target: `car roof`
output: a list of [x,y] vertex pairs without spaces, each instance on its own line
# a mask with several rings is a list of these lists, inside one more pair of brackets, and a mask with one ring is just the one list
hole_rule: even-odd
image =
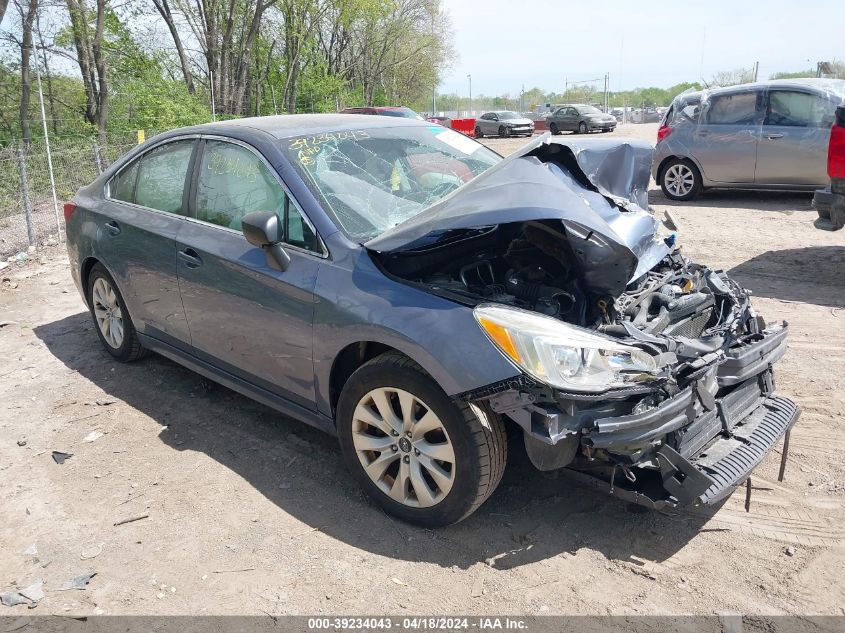
[[795,78],[793,79],[778,79],[755,82],[715,88],[710,90],[710,94],[717,94],[740,90],[759,88],[787,88],[794,87],[813,88],[826,91],[831,92],[845,96],[845,80],[824,78]]
[[357,114],[297,114],[254,117],[230,120],[171,130],[169,134],[179,133],[216,134],[236,136],[246,128],[263,132],[277,139],[281,139],[339,131],[358,129],[425,126],[427,123],[418,119],[387,117],[363,117]]

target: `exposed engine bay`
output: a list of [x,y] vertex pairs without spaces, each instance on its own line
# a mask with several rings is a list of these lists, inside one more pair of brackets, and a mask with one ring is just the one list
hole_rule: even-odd
[[617,297],[595,292],[585,283],[564,230],[550,222],[536,222],[477,229],[454,240],[418,251],[400,253],[382,260],[388,271],[421,285],[430,291],[469,305],[485,302],[500,303],[528,310],[619,338],[653,353],[673,353],[677,359],[694,359],[730,346],[743,336],[753,333],[762,323],[748,324],[755,318],[746,291],[726,275],[691,262],[682,256],[679,249],[671,253]]
[[565,147],[536,142],[515,158],[509,157],[416,220],[408,221],[365,245],[385,274],[472,309],[489,338],[522,372],[520,377],[458,395],[514,422],[523,429],[527,454],[538,470],[570,469],[627,500],[650,506],[713,504],[729,495],[796,422],[800,411],[792,401],[775,393],[773,364],[785,354],[788,326],[784,322],[767,326],[751,307],[750,293],[724,273],[688,260],[646,208],[649,152],[640,147],[591,145]]

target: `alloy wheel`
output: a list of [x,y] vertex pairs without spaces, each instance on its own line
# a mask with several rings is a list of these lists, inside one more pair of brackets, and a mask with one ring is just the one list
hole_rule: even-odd
[[663,177],[666,188],[673,196],[680,197],[688,195],[695,185],[695,175],[691,169],[686,165],[682,163],[678,163],[669,167],[666,171]]
[[447,496],[455,481],[456,461],[454,448],[442,421],[428,405],[411,393],[397,388],[381,387],[366,393],[357,404],[352,418],[352,440],[357,456],[367,475],[378,488],[392,499],[406,506],[421,508],[436,505]]
[[93,283],[92,296],[94,313],[98,327],[108,345],[114,349],[119,349],[123,343],[124,337],[124,326],[122,312],[114,289],[107,279],[100,277]]

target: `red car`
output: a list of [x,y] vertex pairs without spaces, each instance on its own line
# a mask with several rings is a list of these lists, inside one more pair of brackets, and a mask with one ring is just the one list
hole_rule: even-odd
[[367,107],[355,107],[342,109],[340,113],[349,114],[362,114],[388,116],[417,119],[422,120],[423,118],[417,113],[409,108],[402,106],[369,106]]

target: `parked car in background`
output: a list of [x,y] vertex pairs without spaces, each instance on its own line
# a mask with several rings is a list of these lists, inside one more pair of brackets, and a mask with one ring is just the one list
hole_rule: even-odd
[[841,105],[836,109],[835,121],[831,129],[828,151],[827,166],[827,172],[830,179],[830,185],[824,189],[815,191],[813,205],[817,210],[819,217],[816,223],[816,227],[828,230],[841,230],[845,225],[845,105]]
[[562,106],[553,112],[547,119],[548,127],[552,134],[558,134],[564,131],[585,134],[593,131],[610,132],[615,129],[617,122],[613,116],[604,113],[592,105],[580,104],[572,104]]
[[430,116],[425,119],[430,122],[437,123],[445,127],[452,128],[452,120],[450,117],[434,115],[435,116]]
[[423,117],[411,109],[403,106],[371,106],[367,107],[352,107],[341,110],[341,114],[362,114],[386,116],[405,118],[410,118],[423,120]]
[[481,138],[485,136],[497,136],[501,137],[518,136],[531,136],[534,132],[534,122],[530,119],[524,117],[520,114],[512,111],[494,111],[490,112],[486,112],[476,119],[475,124],[475,134],[476,138]]
[[653,123],[661,120],[661,115],[656,107],[647,107],[643,108],[638,108],[634,110],[631,117],[631,121],[635,123]]
[[117,361],[139,360],[146,351],[157,352],[219,383],[338,437],[343,459],[363,489],[388,513],[429,527],[457,522],[475,511],[495,490],[506,467],[508,432],[522,441],[532,463],[542,471],[571,467],[618,497],[653,508],[718,504],[744,480],[798,417],[798,406],[774,392],[772,365],[785,353],[787,324],[765,322],[751,307],[749,293],[724,273],[691,262],[659,230],[658,220],[646,210],[651,147],[641,142],[558,143],[543,135],[506,159],[458,132],[415,119],[337,115],[287,115],[234,120],[169,131],[130,151],[64,207],[70,273],[90,312],[101,346]]
[[622,122],[625,112],[623,108],[614,108],[610,110],[610,115],[614,117],[618,122]]
[[728,87],[700,93],[698,107],[691,100],[693,96],[687,93],[678,97],[667,112],[659,129],[652,174],[668,198],[675,200],[690,200],[708,188],[771,189],[779,190],[812,191],[828,184],[827,159],[830,131],[836,109],[845,99],[845,80],[811,79],[769,81]]

